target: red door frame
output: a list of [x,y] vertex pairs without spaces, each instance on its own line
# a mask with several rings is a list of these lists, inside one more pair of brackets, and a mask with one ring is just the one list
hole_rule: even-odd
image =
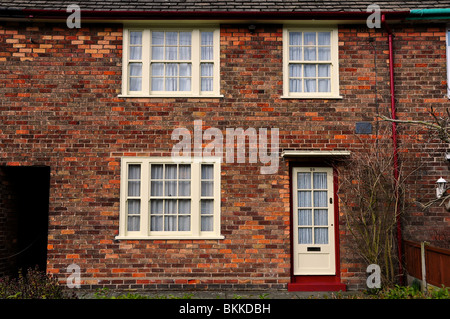
[[335,248],[335,255],[336,275],[294,275],[293,266],[293,236],[292,236],[294,227],[293,222],[293,202],[292,193],[293,189],[292,180],[293,180],[292,176],[293,168],[298,167],[330,167],[330,165],[325,165],[323,161],[293,162],[289,162],[289,173],[290,181],[289,185],[290,189],[290,234],[291,248],[290,246],[291,260],[291,281],[288,285],[288,291],[346,291],[346,284],[341,283],[340,268],[339,229],[339,203],[337,194],[339,185],[338,180],[338,171],[333,167],[333,190],[334,212]]

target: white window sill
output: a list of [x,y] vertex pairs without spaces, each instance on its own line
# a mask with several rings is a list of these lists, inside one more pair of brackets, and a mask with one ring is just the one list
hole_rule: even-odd
[[324,100],[331,99],[343,99],[343,97],[341,96],[284,96],[286,95],[279,97],[282,99],[320,99]]
[[171,95],[167,94],[159,95],[147,95],[131,94],[123,95],[121,94],[117,96],[120,98],[222,98],[225,96],[223,95]]
[[225,238],[223,235],[217,236],[212,235],[210,236],[116,236],[115,239],[118,240],[221,240]]

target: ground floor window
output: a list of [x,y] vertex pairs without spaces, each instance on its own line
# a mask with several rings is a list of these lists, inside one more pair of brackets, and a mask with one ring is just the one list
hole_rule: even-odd
[[191,239],[195,238],[216,239],[223,238],[220,234],[220,159],[214,158],[204,158],[200,161],[175,161],[171,158],[159,158],[123,157],[121,167],[121,186],[119,239]]

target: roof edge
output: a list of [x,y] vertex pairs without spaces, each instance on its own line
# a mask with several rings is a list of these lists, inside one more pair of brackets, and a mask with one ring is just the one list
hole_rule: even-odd
[[[256,11],[133,11],[111,10],[79,10],[82,17],[94,20],[115,20],[119,19],[130,20],[175,20],[193,18],[200,20],[225,19],[245,19],[254,18],[270,20],[277,20],[281,19],[292,20],[309,20],[313,19],[326,20],[334,18],[338,18],[342,20],[359,20],[365,19],[374,12],[356,11]],[[67,18],[69,11],[63,10],[29,9],[9,8],[0,8],[0,17],[38,19],[56,19]],[[410,13],[409,9],[406,11],[380,11],[388,18],[406,18]]]

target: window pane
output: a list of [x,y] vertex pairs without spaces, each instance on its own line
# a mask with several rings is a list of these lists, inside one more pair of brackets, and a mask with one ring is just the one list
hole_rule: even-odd
[[128,181],[128,196],[132,197],[135,196],[140,196],[140,181]]
[[318,45],[330,45],[331,43],[331,33],[329,32],[318,32]]
[[129,165],[128,169],[129,167],[128,179],[140,179],[141,171],[141,166],[137,164],[131,164],[133,165]]
[[165,33],[166,37],[166,45],[177,45],[178,43],[178,32],[167,32]]
[[213,214],[213,208],[214,200],[209,200],[202,199],[201,202],[201,214],[204,215]]
[[202,78],[201,81],[201,91],[205,92],[212,91],[213,91],[213,79],[211,78]]
[[316,47],[305,47],[304,50],[304,60],[307,61],[315,61],[316,59]]
[[142,79],[139,77],[132,77],[134,78],[130,78],[130,83],[129,90],[132,91],[141,91],[142,89]]
[[202,181],[201,184],[201,196],[213,196],[213,182],[211,181]]
[[129,67],[130,76],[142,76],[142,63],[131,63],[130,62]]
[[214,64],[212,63],[202,63],[201,66],[201,76],[213,76],[213,68]]
[[201,47],[201,60],[213,60],[213,47]]
[[141,60],[142,58],[142,47],[138,46],[139,47],[132,47],[134,46],[130,47],[130,60]]
[[177,217],[175,216],[165,216],[164,219],[164,231],[176,231],[176,225]]
[[191,78],[180,78],[179,81],[179,85],[180,91],[191,91]]
[[151,200],[150,203],[150,212],[152,215],[163,214],[163,200]]
[[308,209],[299,209],[298,212],[298,224],[299,226],[312,225],[312,210]]
[[201,219],[201,231],[213,231],[213,216],[202,216]]
[[330,71],[330,65],[326,64],[319,64],[318,67],[318,76],[321,77],[329,77],[331,76]]
[[180,50],[179,57],[180,60],[191,60],[191,47],[180,47],[179,50]]
[[164,58],[164,48],[159,46],[153,46],[152,49],[152,60],[163,60]]
[[165,196],[177,196],[177,182],[175,181],[165,181]]
[[151,228],[150,226],[151,231],[162,231],[163,229],[163,217],[161,216],[152,216],[151,219],[150,224],[151,222]]
[[187,199],[188,200],[179,200],[178,203],[179,206],[178,211],[179,214],[191,214],[191,200]]
[[213,179],[213,165],[209,164],[203,164],[201,167],[201,176],[202,180],[209,179]]
[[292,92],[302,92],[302,80],[296,79],[290,79],[289,84],[289,91]]
[[289,50],[289,60],[294,61],[298,61],[302,60],[302,56],[301,55],[302,51],[301,47],[290,47]]
[[319,79],[318,82],[318,91],[321,92],[331,92],[331,81],[328,79]]
[[168,60],[177,60],[178,58],[178,47],[166,47],[165,50],[165,55],[166,53],[165,59]]
[[179,216],[178,221],[178,231],[190,231],[190,216]]
[[201,45],[204,46],[213,46],[213,32],[201,32]]
[[304,35],[304,45],[316,45],[316,32],[305,32]]
[[127,221],[127,231],[139,231],[140,229],[140,216],[128,216]]
[[181,63],[179,66],[179,75],[182,76],[191,76],[191,64],[189,63]]
[[292,45],[302,45],[302,33],[300,32],[290,32],[289,35],[289,44]]
[[178,64],[174,63],[167,63],[166,66],[165,71],[165,75],[168,76],[177,76],[178,74]]
[[191,32],[180,32],[180,45],[185,46],[190,46],[191,44]]
[[154,164],[152,165],[151,166],[151,179],[162,179],[163,177],[163,165],[159,164]]
[[179,184],[179,196],[190,196],[191,192],[190,187],[191,183],[188,181],[180,181]]
[[319,47],[318,50],[318,60],[321,61],[330,61],[331,59],[331,54],[330,47]]
[[163,45],[164,43],[164,32],[154,31],[152,33],[152,45]]
[[128,202],[128,215],[139,215],[140,213],[140,200],[138,199],[130,199],[126,202]]
[[151,87],[152,91],[163,91],[164,89],[164,79],[162,78],[152,78],[152,85]]
[[305,79],[305,92],[316,92],[316,82],[315,78],[314,80],[309,79]]
[[151,184],[151,196],[163,196],[163,182],[161,181],[152,181]]
[[179,179],[190,179],[191,177],[191,166],[189,165],[179,165]]
[[152,76],[163,76],[164,74],[164,64],[162,63],[155,63],[151,64],[151,70]]
[[167,91],[177,91],[177,78],[166,78],[165,82],[166,90]]
[[177,200],[165,200],[165,214],[177,214]]
[[315,228],[314,231],[315,244],[328,244],[328,228]]
[[298,231],[298,240],[299,244],[312,244],[312,228],[299,228]]
[[304,65],[304,77],[316,77],[316,65],[314,64],[312,65]]
[[289,77],[301,77],[302,72],[302,65],[300,64],[290,64],[289,67]]
[[140,31],[131,31],[130,34],[130,44],[133,45],[142,45],[142,32]]

